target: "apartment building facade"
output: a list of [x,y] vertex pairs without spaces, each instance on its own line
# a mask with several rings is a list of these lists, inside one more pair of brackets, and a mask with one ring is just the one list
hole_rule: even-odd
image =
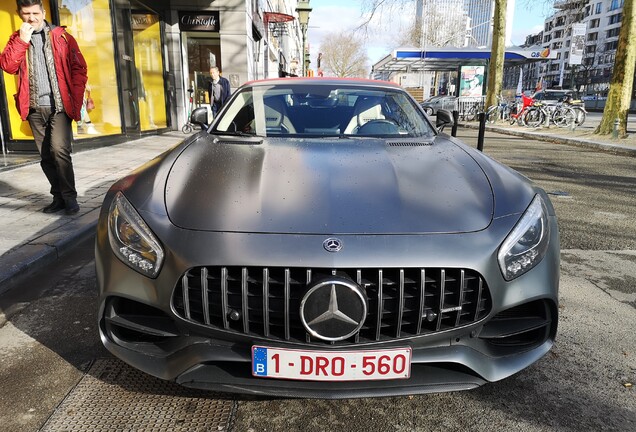
[[[621,25],[624,0],[563,0],[555,3],[555,13],[545,20],[543,32],[527,37],[524,47],[540,46],[557,53],[556,59],[536,64],[527,64],[522,66],[523,90],[534,90],[537,86],[552,88],[557,87],[575,89],[579,94],[602,98],[607,95],[613,68]],[[519,76],[518,68],[505,68],[504,89],[516,88]],[[576,46],[576,32],[583,28],[583,35],[578,37],[583,41]]]

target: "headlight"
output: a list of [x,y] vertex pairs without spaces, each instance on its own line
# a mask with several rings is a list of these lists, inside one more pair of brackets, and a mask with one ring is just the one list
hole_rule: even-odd
[[133,269],[151,278],[155,278],[161,267],[164,256],[163,250],[156,238],[143,220],[120,191],[118,192],[110,205],[108,220],[108,231],[110,244],[112,249],[119,259]]
[[538,194],[533,200],[528,208],[515,227],[503,243],[498,254],[498,261],[505,280],[511,280],[527,272],[539,263],[545,255],[548,248],[550,233],[546,205]]

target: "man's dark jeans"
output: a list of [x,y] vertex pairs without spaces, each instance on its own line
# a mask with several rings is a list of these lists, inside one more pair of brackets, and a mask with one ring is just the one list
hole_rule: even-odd
[[36,144],[41,157],[41,167],[51,186],[50,192],[56,200],[64,201],[75,200],[77,196],[74,174],[71,156],[72,148],[72,133],[71,120],[66,113],[54,113],[50,107],[31,108],[27,119],[31,127]]

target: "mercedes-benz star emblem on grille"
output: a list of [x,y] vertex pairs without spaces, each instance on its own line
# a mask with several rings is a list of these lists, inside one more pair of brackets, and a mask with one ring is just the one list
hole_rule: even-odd
[[327,238],[323,243],[323,247],[329,252],[337,252],[341,250],[343,246],[343,242],[339,239],[335,238]]
[[311,287],[303,297],[300,306],[300,315],[302,323],[309,334],[317,338],[327,341],[337,341],[347,339],[359,331],[363,324],[367,313],[367,297],[361,288],[351,280],[338,277],[333,277],[321,281]]

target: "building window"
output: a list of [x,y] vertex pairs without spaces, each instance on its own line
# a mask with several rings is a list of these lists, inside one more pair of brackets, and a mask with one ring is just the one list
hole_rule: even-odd
[[611,42],[607,42],[605,45],[605,51],[610,51],[615,50],[618,45],[618,41],[615,41]]
[[608,11],[612,11],[621,8],[623,5],[623,1],[625,0],[612,0],[610,5]]
[[605,51],[609,51],[614,50],[618,47],[617,46],[618,41],[615,41],[611,42],[605,43]]
[[622,20],[622,13],[618,13],[609,17],[608,24],[609,25],[620,23]]
[[619,27],[608,30],[606,33],[606,38],[616,37],[619,35],[620,31],[620,27]]
[[588,33],[587,37],[587,41],[597,41],[598,39],[598,32],[593,32],[595,33]]
[[596,18],[598,19],[593,19],[589,21],[589,27],[590,29],[594,28],[598,28],[600,25],[600,19]]
[[596,12],[594,13],[598,14],[601,14],[602,12],[602,3],[597,3],[596,6]]

